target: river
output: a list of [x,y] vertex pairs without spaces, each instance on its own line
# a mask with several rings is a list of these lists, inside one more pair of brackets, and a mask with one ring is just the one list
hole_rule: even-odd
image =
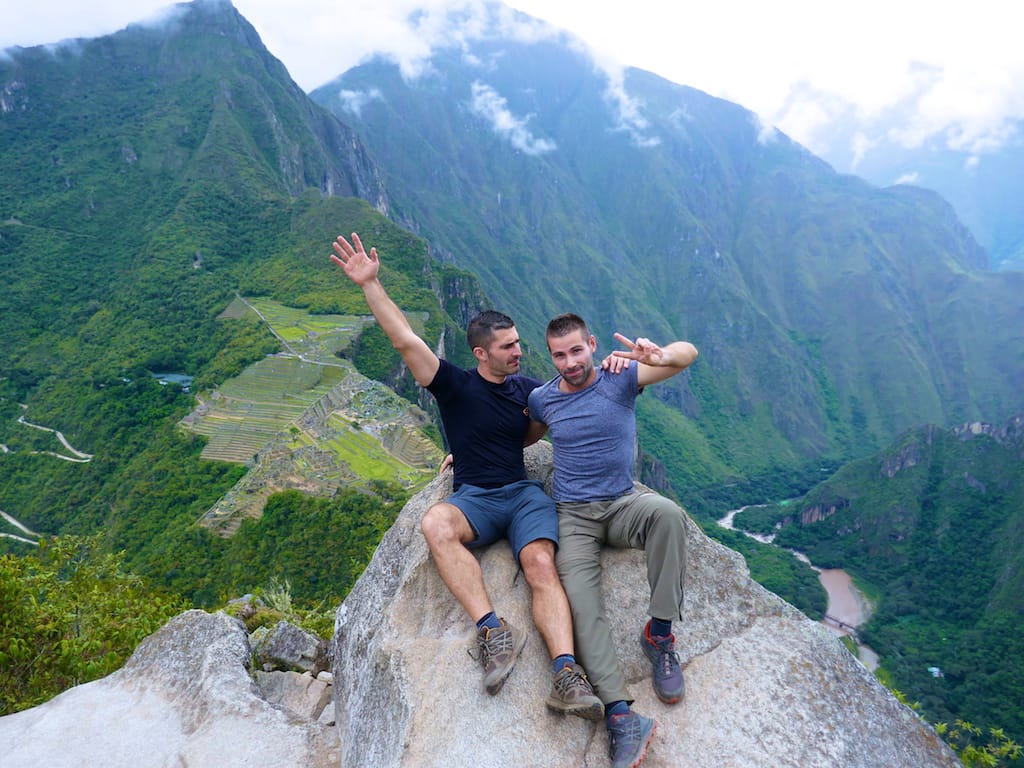
[[[831,620],[826,619],[820,622],[836,636],[852,636],[857,646],[860,661],[872,672],[877,668],[879,659],[878,654],[868,646],[861,644],[854,631],[871,617],[871,604],[855,585],[848,573],[841,569],[822,569],[813,565],[805,554],[792,550],[788,550],[796,557],[807,564],[819,574],[819,580],[828,595],[826,614]],[[731,530],[737,530],[762,543],[773,544],[774,536],[767,536],[744,531],[735,527],[733,522],[735,515],[749,507],[743,507],[729,512],[717,522],[722,527]]]

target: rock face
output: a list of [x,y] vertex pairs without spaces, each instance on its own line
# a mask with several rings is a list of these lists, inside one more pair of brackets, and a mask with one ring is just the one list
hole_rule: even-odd
[[[642,551],[606,551],[603,556],[605,597],[637,710],[660,722],[643,768],[787,767],[960,766],[958,759],[932,729],[898,701],[826,630],[752,580],[741,556],[709,539],[690,522],[684,620],[676,627],[677,647],[686,674],[686,698],[673,708],[659,703],[650,686],[650,668],[637,643],[649,596]],[[338,611],[333,644],[335,705],[343,768],[378,767],[477,766],[515,761],[531,768],[608,765],[605,727],[548,712],[543,703],[552,683],[547,651],[530,618],[530,589],[516,567],[507,544],[493,545],[479,555],[495,611],[529,632],[527,647],[502,691],[493,698],[483,691],[481,669],[467,651],[473,647],[473,626],[440,580],[417,526],[423,511],[450,492],[450,477],[437,478],[408,504],[384,538],[367,570]],[[542,442],[526,452],[531,476],[547,481],[550,474],[550,446]]]
[[[324,704],[313,710],[280,681],[271,679],[285,700],[278,707],[270,703],[249,674],[250,646],[244,626],[226,614],[189,611],[173,619],[139,646],[124,668],[105,678],[73,688],[41,706],[0,718],[3,768],[38,768],[42,766],[128,768],[271,766],[278,768],[324,768],[339,766],[335,728],[300,717],[294,710],[304,705],[309,716],[318,715]],[[313,689],[319,681],[307,674],[304,687]]]

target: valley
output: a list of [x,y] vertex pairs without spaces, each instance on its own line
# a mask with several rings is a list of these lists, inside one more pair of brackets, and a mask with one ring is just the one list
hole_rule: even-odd
[[[879,663],[879,656],[872,648],[860,642],[856,630],[869,620],[873,612],[872,604],[856,586],[848,573],[838,568],[820,568],[815,566],[805,554],[794,550],[787,550],[795,557],[808,565],[818,573],[818,577],[828,596],[828,603],[821,624],[839,637],[850,637],[855,646],[858,658],[871,671],[877,670]],[[773,546],[774,536],[735,528],[734,521],[735,516],[751,508],[765,505],[748,505],[730,511],[716,523],[727,530],[738,530],[758,542]]]

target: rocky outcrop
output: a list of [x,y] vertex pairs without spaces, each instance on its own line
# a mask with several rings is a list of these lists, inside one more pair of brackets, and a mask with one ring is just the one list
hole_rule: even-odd
[[[529,640],[515,671],[497,697],[484,693],[479,665],[468,653],[474,637],[470,623],[440,580],[417,527],[425,508],[448,493],[450,480],[442,476],[411,500],[384,538],[365,573],[338,610],[330,654],[334,673],[318,672],[326,662],[319,644],[284,624],[249,637],[240,622],[224,613],[185,612],[144,641],[123,669],[103,679],[77,687],[36,708],[0,718],[3,768],[54,766],[129,768],[271,766],[275,768],[454,768],[514,762],[527,768],[607,765],[604,727],[548,712],[543,703],[551,683],[549,659],[531,621],[529,591],[505,544],[494,545],[479,555],[498,612],[528,631]],[[604,554],[606,599],[637,709],[658,719],[661,725],[642,768],[788,768],[955,767],[960,763],[932,729],[892,697],[831,633],[752,581],[741,556],[708,539],[693,523],[689,524],[687,591],[684,621],[677,626],[677,644],[688,681],[685,699],[674,708],[660,704],[650,688],[650,670],[637,644],[648,595],[642,552],[609,551]],[[540,444],[527,451],[531,475],[546,480],[550,472],[550,445]]]
[[[842,499],[840,501],[828,504],[816,504],[808,507],[800,511],[799,518],[800,525],[804,526],[813,524],[827,519],[838,512],[848,510],[850,505],[848,499]],[[791,517],[783,521],[783,526],[793,521]]]
[[1000,426],[982,422],[972,422],[964,424],[951,430],[952,434],[963,440],[969,440],[982,435],[990,437],[1002,446],[1011,449],[1018,449],[1018,457],[1024,459],[1024,413],[1011,418],[1004,424]]
[[[608,551],[604,554],[604,587],[613,629],[638,709],[661,723],[643,768],[794,767],[958,766],[958,760],[929,726],[899,702],[827,630],[751,580],[742,556],[710,540],[692,522],[689,527],[687,589],[684,621],[677,627],[677,647],[685,668],[687,687],[684,701],[673,708],[660,704],[651,691],[649,667],[637,643],[648,596],[642,552]],[[470,656],[472,626],[439,578],[416,526],[424,510],[449,492],[449,479],[440,477],[410,501],[377,550],[371,564],[338,611],[333,644],[335,699],[343,766],[446,767],[501,764],[514,760],[531,768],[607,765],[604,727],[547,712],[543,703],[550,686],[550,666],[544,644],[531,623],[529,591],[505,544],[494,545],[479,555],[496,611],[531,634],[515,670],[498,697],[484,693],[479,666]],[[550,471],[550,447],[542,443],[528,450],[530,474],[546,480]]]
[[330,696],[330,677],[326,672],[322,679],[293,672],[262,673],[267,677],[259,683],[248,673],[252,652],[244,625],[226,614],[189,611],[173,619],[139,646],[127,664],[110,676],[71,689],[41,706],[0,718],[3,768],[38,768],[42,766],[72,766],[84,768],[161,768],[168,766],[223,768],[266,766],[276,768],[336,768],[339,764],[336,730],[322,714]]

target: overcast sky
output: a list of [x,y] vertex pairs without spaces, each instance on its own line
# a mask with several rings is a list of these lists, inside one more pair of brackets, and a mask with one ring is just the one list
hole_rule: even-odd
[[[620,4],[588,0],[509,0],[509,5],[574,33],[600,52],[605,61],[640,67],[672,80],[739,103],[817,153],[835,158],[839,149],[856,155],[886,141],[912,146],[931,139],[964,151],[966,162],[975,162],[989,149],[1019,138],[1012,124],[1024,118],[1024,51],[1011,0],[975,0],[970,4],[948,0],[861,0],[857,3],[822,0],[699,0],[632,0]],[[283,61],[294,79],[307,91],[325,83],[373,52],[387,52],[409,64],[424,56],[436,40],[451,40],[453,25],[443,19],[445,9],[478,7],[480,0],[235,0],[234,5],[254,26],[271,52]],[[91,37],[116,31],[131,22],[150,18],[170,4],[159,0],[0,0],[0,46],[44,44],[70,37]],[[427,9],[413,30],[407,20],[415,9]]]

